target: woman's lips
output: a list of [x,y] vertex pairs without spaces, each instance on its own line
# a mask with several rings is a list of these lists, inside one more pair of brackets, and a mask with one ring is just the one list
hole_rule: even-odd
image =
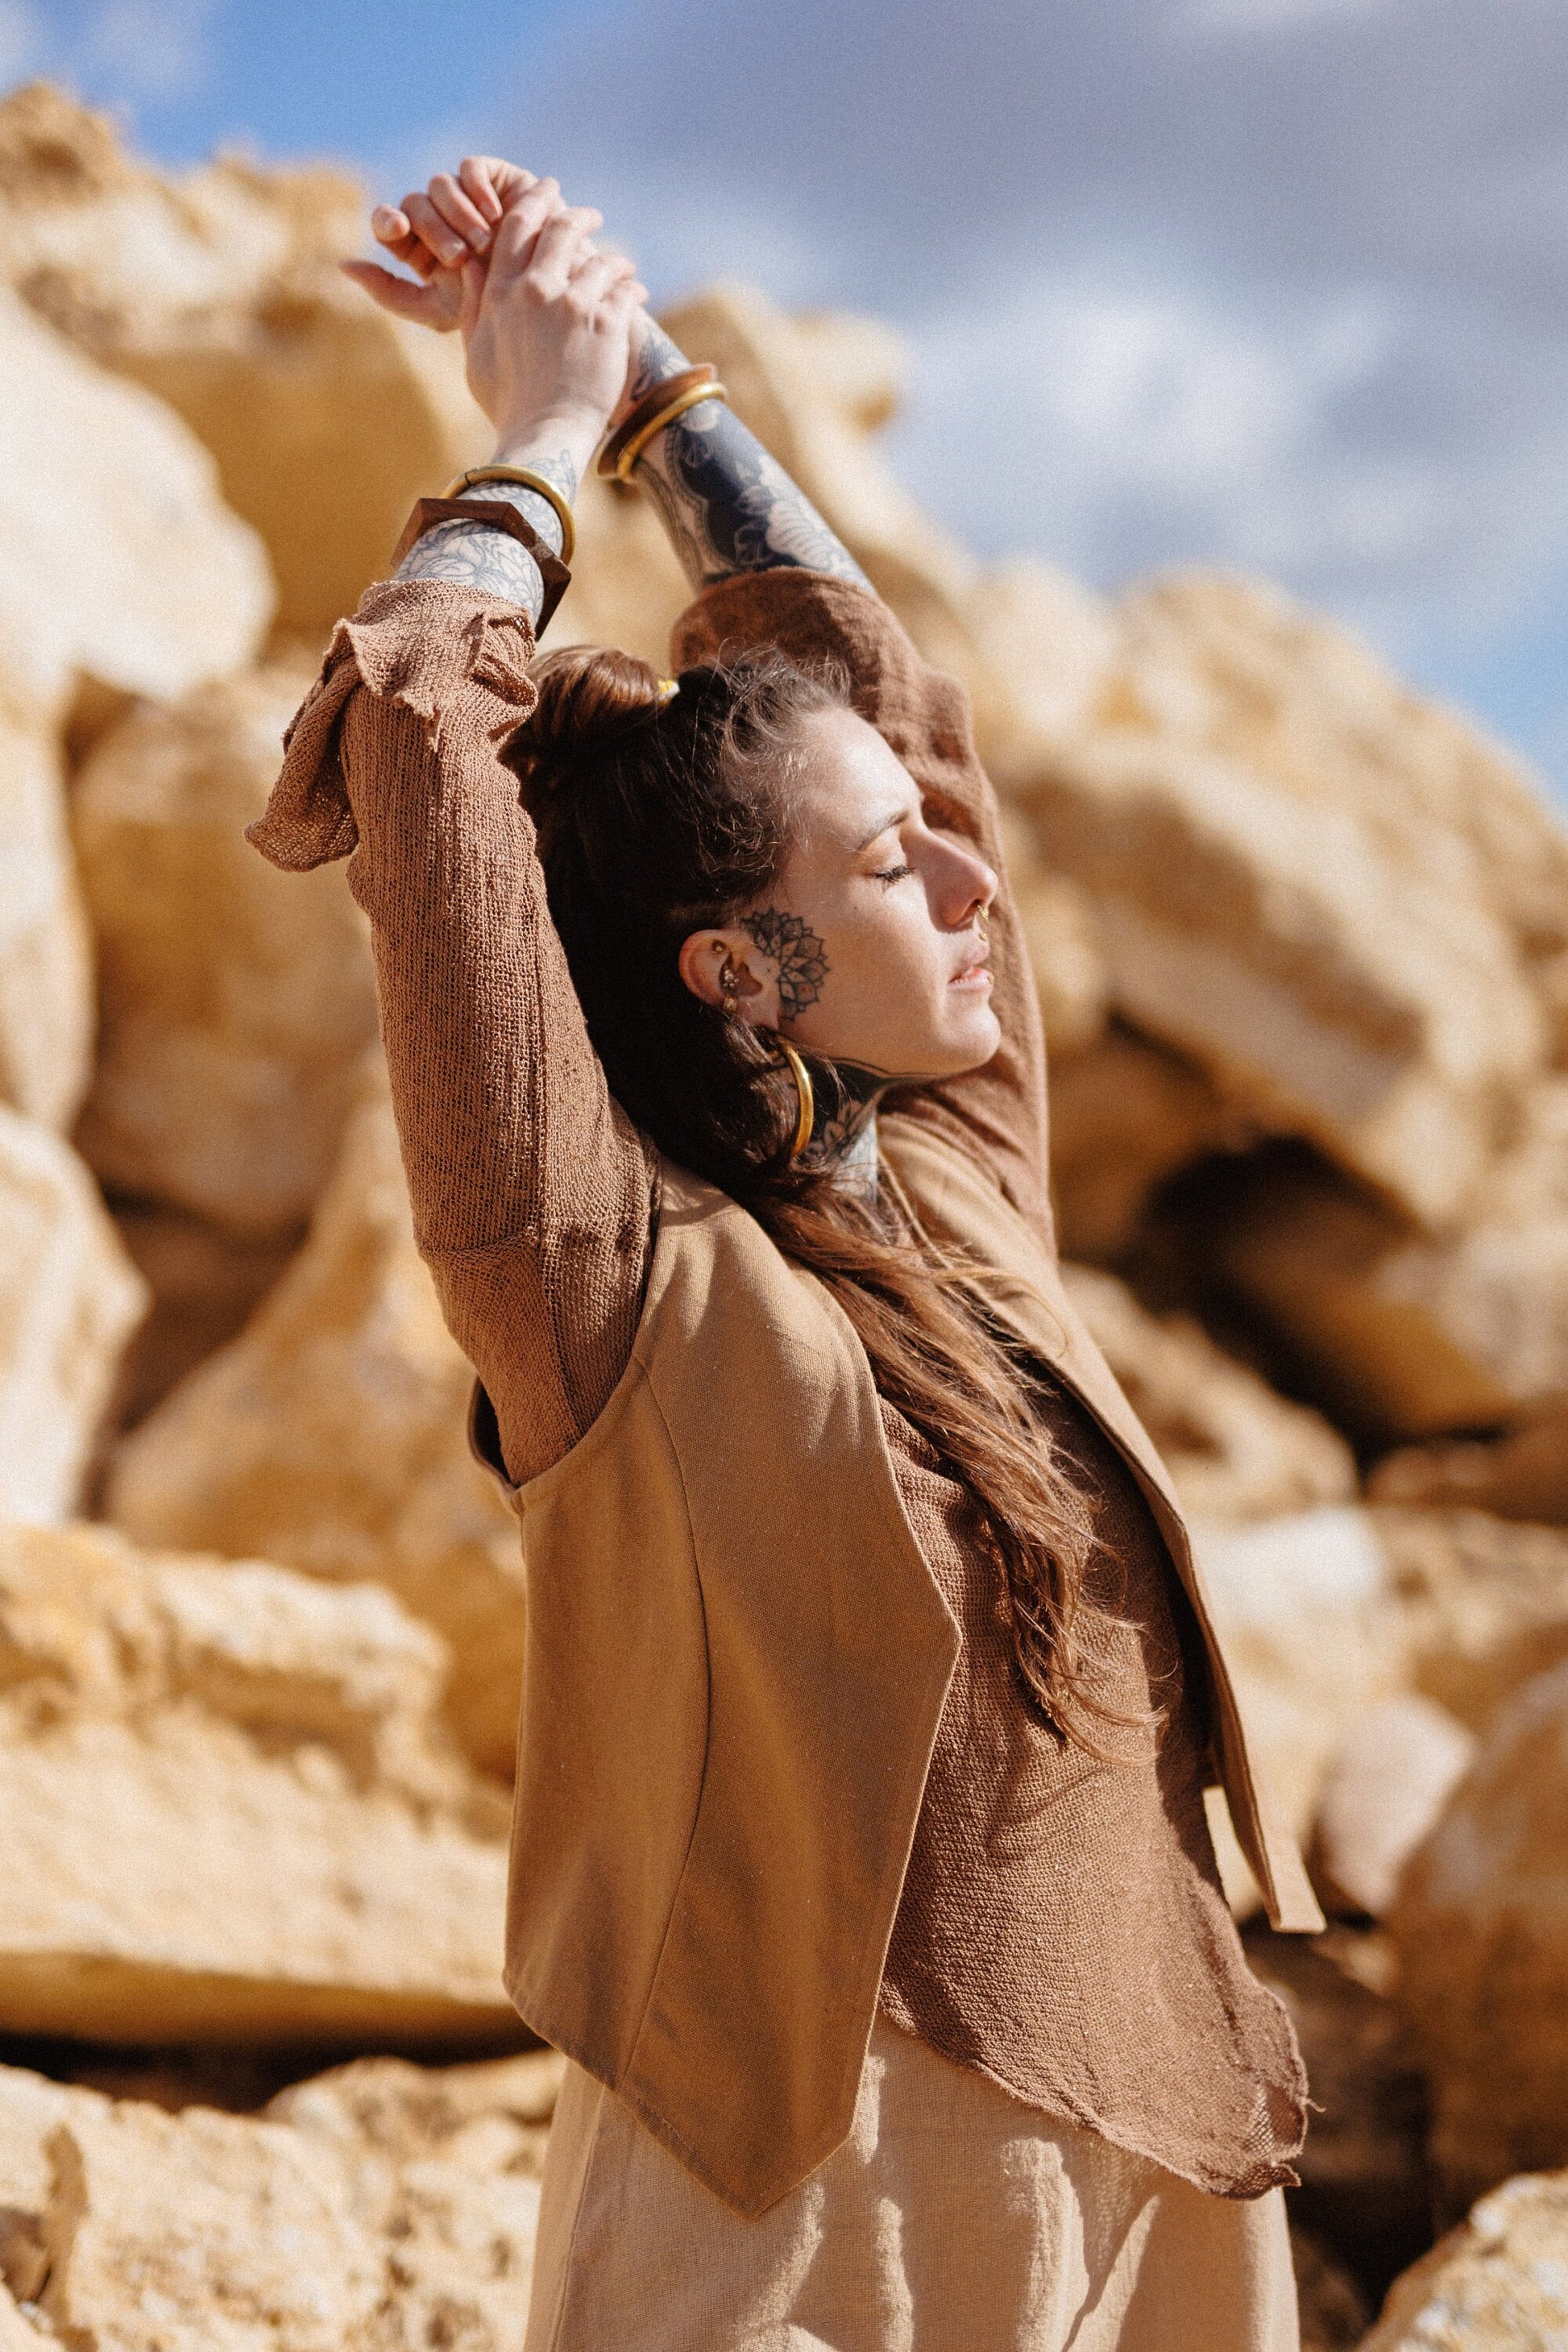
[[991,975],[986,968],[989,955],[989,947],[983,944],[975,955],[949,981],[950,987],[990,990],[993,984]]

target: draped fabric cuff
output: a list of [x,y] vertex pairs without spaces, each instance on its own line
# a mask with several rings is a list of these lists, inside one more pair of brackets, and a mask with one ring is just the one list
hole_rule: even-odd
[[478,690],[494,700],[488,729],[499,744],[533,709],[537,698],[527,667],[535,648],[530,615],[519,607],[451,583],[395,581],[377,583],[365,593],[353,619],[338,623],[316,679],[283,737],[283,767],[262,815],[246,829],[247,838],[271,864],[300,872],[351,855],[359,839],[341,754],[342,720],[352,696],[358,688],[410,709],[434,729],[451,706]]

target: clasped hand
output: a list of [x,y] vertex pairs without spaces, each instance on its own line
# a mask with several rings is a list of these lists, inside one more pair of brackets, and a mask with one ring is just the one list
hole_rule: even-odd
[[603,218],[595,209],[566,205],[557,184],[496,159],[469,157],[456,175],[437,174],[425,194],[406,196],[401,207],[379,205],[372,215],[373,235],[389,254],[416,271],[416,284],[369,261],[345,261],[344,272],[394,315],[463,337],[468,388],[497,430],[500,454],[516,455],[545,439],[572,457],[579,478],[626,394],[633,367],[633,328],[648,297],[629,258],[598,252],[591,241]]

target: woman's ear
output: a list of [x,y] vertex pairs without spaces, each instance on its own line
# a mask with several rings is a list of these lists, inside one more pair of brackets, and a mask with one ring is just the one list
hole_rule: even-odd
[[706,1004],[754,1023],[777,1025],[777,1003],[769,1010],[769,1000],[776,999],[776,986],[761,979],[748,961],[749,944],[742,932],[711,929],[691,933],[682,944],[678,961],[680,975],[686,986]]

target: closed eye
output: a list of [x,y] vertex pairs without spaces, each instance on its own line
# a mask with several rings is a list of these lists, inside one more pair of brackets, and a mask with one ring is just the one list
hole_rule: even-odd
[[910,863],[902,862],[887,868],[878,870],[873,877],[886,886],[889,886],[910,876],[913,870]]

